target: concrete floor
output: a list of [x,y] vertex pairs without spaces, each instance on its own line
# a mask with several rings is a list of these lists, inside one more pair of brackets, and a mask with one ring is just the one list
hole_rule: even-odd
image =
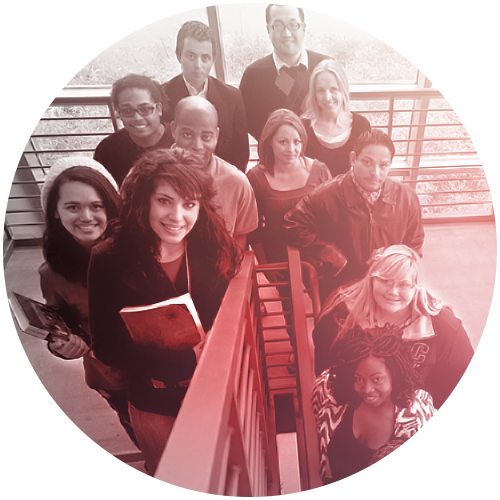
[[[487,319],[493,293],[496,262],[496,232],[494,223],[464,223],[460,224],[426,224],[426,240],[422,266],[421,281],[440,299],[451,306],[457,315],[462,319],[474,346],[477,347]],[[35,371],[48,392],[75,425],[100,446],[114,455],[132,453],[137,451],[121,427],[115,414],[98,394],[85,385],[81,360],[66,361],[56,358],[47,351],[45,343],[28,335],[20,334],[20,340]],[[7,288],[41,300],[37,270],[42,261],[41,248],[16,248],[4,269]],[[143,472],[143,462],[129,464]],[[8,333],[15,333],[12,327]]]

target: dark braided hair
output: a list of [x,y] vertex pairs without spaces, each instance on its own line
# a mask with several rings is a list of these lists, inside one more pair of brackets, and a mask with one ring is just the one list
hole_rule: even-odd
[[429,449],[418,445],[414,440],[407,438],[397,438],[390,441],[376,451],[371,459],[367,470],[362,473],[360,480],[360,484],[363,491],[363,496],[373,496],[384,482],[394,478],[397,474],[408,467],[411,470],[406,473],[410,473],[420,465],[423,467],[428,488],[433,489],[436,483],[442,477],[439,471],[437,462],[433,459]]
[[398,327],[386,327],[377,329],[363,330],[357,327],[346,332],[345,336],[332,346],[332,357],[335,361],[330,370],[333,394],[337,402],[342,405],[349,404],[360,405],[361,399],[354,389],[354,375],[360,362],[371,356],[383,359],[392,380],[392,389],[391,400],[398,406],[402,408],[408,407],[412,401],[415,390],[421,387],[420,378],[414,367],[409,345],[401,338],[402,332]]

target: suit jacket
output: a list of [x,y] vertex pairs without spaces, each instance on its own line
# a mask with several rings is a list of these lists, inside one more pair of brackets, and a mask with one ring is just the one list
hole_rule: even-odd
[[[239,89],[223,83],[209,75],[207,98],[214,106],[218,113],[220,133],[215,155],[235,166],[245,173],[249,157],[249,146],[247,126],[244,104]],[[169,105],[162,117],[169,124],[173,119],[176,105],[182,99],[190,95],[181,73],[162,85],[163,92],[168,96]]]
[[[254,62],[246,68],[241,79],[240,88],[244,101],[249,132],[254,138],[258,140],[269,115],[274,111],[285,107],[286,95],[275,85],[275,81],[278,74],[272,54],[269,55]],[[308,63],[307,75],[310,76],[312,71],[319,62],[330,57],[325,55],[307,50],[309,60]],[[298,105],[297,109],[290,109],[300,116],[303,112]],[[309,78],[306,83],[309,84]]]

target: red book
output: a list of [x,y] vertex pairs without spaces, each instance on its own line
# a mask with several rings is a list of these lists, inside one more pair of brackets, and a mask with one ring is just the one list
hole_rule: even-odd
[[180,296],[152,305],[123,308],[120,313],[134,341],[138,344],[163,349],[183,350],[191,348],[205,338],[205,333],[189,293]]

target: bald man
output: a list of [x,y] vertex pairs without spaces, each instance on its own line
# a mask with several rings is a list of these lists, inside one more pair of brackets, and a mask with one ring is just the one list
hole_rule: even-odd
[[179,101],[175,109],[174,119],[171,124],[172,134],[175,142],[173,146],[181,148],[197,157],[200,161],[201,166],[207,170],[213,177],[217,190],[215,201],[221,209],[221,215],[224,219],[228,230],[241,248],[246,249],[246,236],[258,227],[258,214],[256,202],[253,190],[246,176],[234,166],[219,158],[214,154],[219,136],[218,117],[216,109],[209,101],[198,96],[189,96]]

